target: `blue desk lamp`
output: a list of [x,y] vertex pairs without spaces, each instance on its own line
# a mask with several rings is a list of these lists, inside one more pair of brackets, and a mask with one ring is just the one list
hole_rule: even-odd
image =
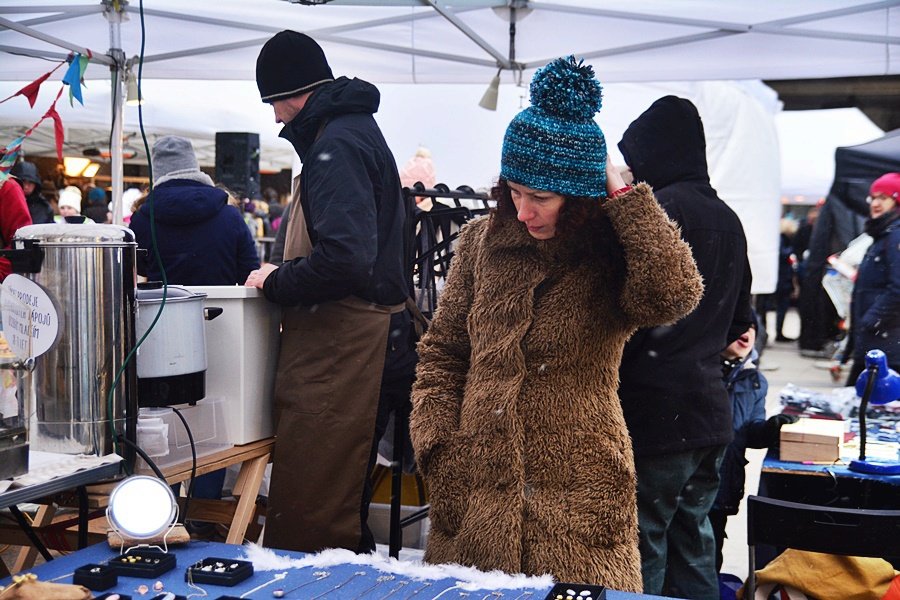
[[866,461],[865,457],[866,429],[866,412],[869,403],[881,405],[900,399],[900,375],[888,367],[886,356],[882,350],[874,349],[867,352],[865,359],[866,367],[857,380],[855,386],[856,392],[861,398],[859,411],[860,447],[859,459],[851,461],[849,469],[853,471],[864,473],[888,475],[900,474],[900,463],[890,462]]

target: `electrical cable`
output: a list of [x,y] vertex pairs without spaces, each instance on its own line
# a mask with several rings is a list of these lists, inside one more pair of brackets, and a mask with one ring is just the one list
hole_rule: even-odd
[[[125,438],[116,432],[113,408],[113,394],[119,384],[121,378],[140,346],[147,338],[161,317],[167,298],[167,278],[165,269],[158,251],[153,196],[153,171],[151,154],[144,126],[142,105],[138,105],[139,126],[147,160],[149,175],[149,189],[147,197],[151,235],[151,246],[156,258],[157,265],[160,270],[163,288],[163,294],[159,308],[153,320],[145,332],[125,358],[122,365],[118,371],[107,396],[107,412],[113,438],[114,450],[118,454],[118,441]],[[139,98],[142,97],[141,86],[146,38],[146,30],[143,6],[143,0],[140,0],[139,5],[141,32],[141,40],[140,53],[138,59],[138,75],[137,82]],[[126,474],[131,475],[134,467],[126,462],[125,466]],[[143,453],[139,453],[150,466],[152,464]],[[157,468],[153,470],[164,480]],[[136,444],[128,444],[136,448]]]
[[190,478],[190,482],[187,489],[184,510],[184,520],[186,525],[188,514],[189,505],[193,494],[195,481],[197,463],[197,459],[195,443],[192,433],[187,421],[178,408],[170,407],[183,423],[189,439],[192,456],[192,465]]
[[119,441],[121,441],[132,448],[148,465],[158,478],[167,483],[167,480],[161,471],[152,459],[147,455],[145,451],[134,442],[122,435],[119,435]]

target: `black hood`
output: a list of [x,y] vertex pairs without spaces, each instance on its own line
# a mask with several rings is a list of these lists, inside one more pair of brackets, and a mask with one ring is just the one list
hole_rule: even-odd
[[666,96],[656,101],[628,127],[618,145],[627,165],[631,168],[635,181],[645,181],[657,190],[677,181],[698,180],[708,182],[709,178],[705,152],[706,147],[703,125],[696,107],[689,100],[673,96]]
[[295,118],[282,129],[280,136],[291,142],[302,160],[309,147],[315,139],[322,122],[340,115],[356,113],[371,114],[377,112],[380,102],[380,93],[374,85],[356,78],[341,77],[336,80],[320,87],[310,96],[305,106]]

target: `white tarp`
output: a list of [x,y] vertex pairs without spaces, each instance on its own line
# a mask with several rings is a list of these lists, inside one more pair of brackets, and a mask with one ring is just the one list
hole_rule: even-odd
[[[477,112],[475,106],[485,83],[500,69],[504,83],[528,82],[533,70],[555,57],[572,53],[588,59],[604,83],[878,75],[900,72],[900,0],[873,2],[866,0],[694,0],[690,3],[667,0],[569,0],[559,2],[488,0],[359,0],[337,0],[325,6],[304,6],[283,0],[148,0],[143,3],[132,0],[59,0],[47,5],[29,5],[18,0],[0,0],[0,81],[30,82],[72,51],[93,54],[99,63],[133,66],[144,42],[143,86],[148,102],[161,102],[153,112],[148,103],[144,126],[153,134],[180,133],[196,138],[201,156],[209,158],[210,135],[216,131],[260,131],[263,144],[262,165],[276,168],[291,150],[274,137],[275,125],[263,125],[252,87],[256,54],[266,39],[285,27],[307,32],[321,42],[336,73],[357,76],[378,83],[476,83],[436,99],[413,88],[383,86],[383,107],[379,117],[398,160],[404,161],[419,143],[433,147],[440,180],[482,187],[496,174],[502,132],[526,91],[506,84],[501,90],[502,107],[497,113]],[[750,240],[756,293],[773,290],[780,174],[771,105],[743,101],[740,89],[697,83],[680,94],[695,100],[707,124],[712,182],[743,219]],[[599,118],[612,147],[628,123],[667,88],[626,103],[628,94],[607,86],[607,106]],[[244,84],[233,89],[209,81],[198,96],[189,85],[162,81],[157,89],[150,80],[166,79],[235,80]],[[89,88],[109,91],[107,68],[93,63],[86,74]],[[26,127],[37,119],[12,117],[7,104],[0,106],[0,121]],[[466,166],[457,176],[445,161],[447,157],[464,157]],[[80,119],[62,112],[73,144]],[[126,113],[125,134],[134,133],[135,116]],[[116,63],[106,55],[109,48],[122,49]],[[92,98],[90,110],[104,103]],[[199,96],[200,107],[189,104]],[[141,143],[132,135],[129,145]]]
[[[900,73],[900,8],[897,1],[847,0],[566,0],[547,2],[536,0],[335,0],[323,6],[306,6],[282,0],[147,0],[143,1],[146,37],[144,74],[145,78],[252,79],[259,46],[273,33],[286,27],[309,33],[321,41],[335,69],[381,83],[487,83],[500,66],[504,69],[503,81],[528,80],[533,69],[558,56],[573,53],[587,58],[608,81],[670,81],[736,79],[780,79]],[[138,0],[49,0],[45,3],[0,0],[0,51],[10,52],[0,64],[0,80],[25,80],[36,70],[27,54],[66,53],[49,42],[63,40],[69,49],[84,48],[103,55],[115,40],[102,14],[104,5],[124,5],[127,13],[121,29],[121,46],[127,59],[140,53],[141,25]],[[509,4],[526,7],[515,11],[515,37],[510,41]],[[28,26],[45,38],[36,40],[13,28]]]

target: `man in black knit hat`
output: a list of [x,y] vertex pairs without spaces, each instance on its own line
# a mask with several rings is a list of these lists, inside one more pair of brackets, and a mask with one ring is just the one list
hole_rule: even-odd
[[408,218],[395,161],[373,116],[381,96],[374,86],[358,79],[335,78],[320,46],[308,35],[284,30],[266,42],[258,56],[256,78],[262,100],[273,107],[276,121],[285,125],[280,135],[292,143],[304,166],[296,180],[289,220],[281,226],[285,233],[283,264],[278,267],[268,264],[250,274],[246,285],[261,288],[268,299],[283,306],[283,326],[275,389],[276,443],[264,541],[265,546],[311,552],[334,546],[367,553],[376,547],[366,523],[371,492],[369,477],[375,461],[377,445],[392,410],[408,405],[416,358],[411,316],[404,306],[409,294],[404,246]]

